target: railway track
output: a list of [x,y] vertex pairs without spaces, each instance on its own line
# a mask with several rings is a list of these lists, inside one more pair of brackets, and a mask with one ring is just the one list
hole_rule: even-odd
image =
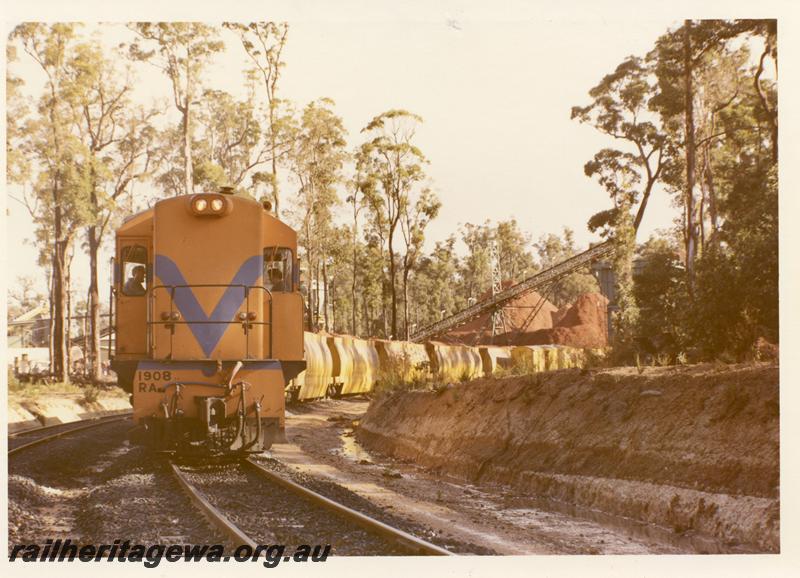
[[[447,550],[356,511],[286,478],[251,460],[245,460],[228,471],[209,470],[205,472],[185,469],[173,463],[170,464],[175,476],[194,504],[210,522],[227,536],[234,545],[246,545],[255,548],[256,544],[291,543],[293,539],[310,542],[313,535],[318,543],[332,543],[331,538],[339,538],[335,553],[354,555],[454,555]],[[236,496],[226,498],[223,493],[232,491]],[[235,488],[243,484],[244,494]]]
[[[221,467],[205,465],[193,468],[170,463],[170,468],[178,482],[193,504],[233,546],[247,545],[255,551],[259,544],[332,544],[332,554],[347,555],[454,555],[449,551],[342,504],[287,478],[252,460],[245,460]],[[17,456],[26,450],[66,436],[130,419],[130,413],[80,422],[43,427],[10,435],[8,457]]]
[[13,433],[9,435],[9,442],[8,457],[16,455],[32,447],[78,432],[129,419],[132,413],[128,412],[124,414],[69,423],[41,427]]

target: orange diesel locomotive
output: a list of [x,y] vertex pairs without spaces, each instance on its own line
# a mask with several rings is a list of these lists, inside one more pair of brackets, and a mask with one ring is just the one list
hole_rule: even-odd
[[112,296],[115,350],[111,363],[121,386],[132,394],[135,426],[133,438],[160,450],[191,454],[213,455],[263,450],[284,436],[284,387],[305,368],[303,349],[303,303],[299,292],[296,232],[269,213],[270,206],[223,188],[220,192],[181,196],[158,201],[153,208],[129,217],[117,231]]

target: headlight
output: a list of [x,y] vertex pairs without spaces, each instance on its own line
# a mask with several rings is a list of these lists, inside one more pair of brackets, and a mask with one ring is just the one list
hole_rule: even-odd
[[224,206],[223,200],[219,199],[213,199],[211,202],[211,208],[214,212],[218,212],[222,210]]
[[208,205],[207,201],[206,200],[201,198],[194,201],[194,208],[197,212],[201,212],[205,210]]

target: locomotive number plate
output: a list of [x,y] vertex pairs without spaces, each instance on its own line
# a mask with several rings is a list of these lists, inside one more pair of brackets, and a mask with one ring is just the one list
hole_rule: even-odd
[[141,393],[158,392],[164,392],[164,387],[172,381],[171,371],[153,370],[139,370],[136,374],[137,391]]

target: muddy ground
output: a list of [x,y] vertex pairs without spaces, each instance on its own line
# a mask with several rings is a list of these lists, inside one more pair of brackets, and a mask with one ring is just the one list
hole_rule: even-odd
[[420,529],[414,532],[427,539],[461,543],[458,551],[479,554],[606,554],[707,553],[750,551],[758,550],[729,543],[691,531],[680,532],[591,508],[580,507],[563,500],[553,500],[513,486],[480,480],[471,481],[441,468],[431,468],[412,459],[398,459],[378,451],[366,450],[356,439],[355,430],[370,404],[366,398],[328,400],[290,407],[287,422],[288,443],[274,445],[270,454],[294,471],[341,486]]
[[467,482],[493,494],[507,491],[555,504],[619,518],[662,530],[668,537],[689,538],[692,544],[676,544],[680,551],[706,551],[778,552],[779,546],[779,440],[778,371],[777,365],[739,366],[704,365],[678,368],[646,368],[640,375],[635,368],[607,370],[570,370],[503,379],[484,379],[439,390],[395,393],[375,400],[360,422],[357,439],[370,451],[418,465],[428,472]]

